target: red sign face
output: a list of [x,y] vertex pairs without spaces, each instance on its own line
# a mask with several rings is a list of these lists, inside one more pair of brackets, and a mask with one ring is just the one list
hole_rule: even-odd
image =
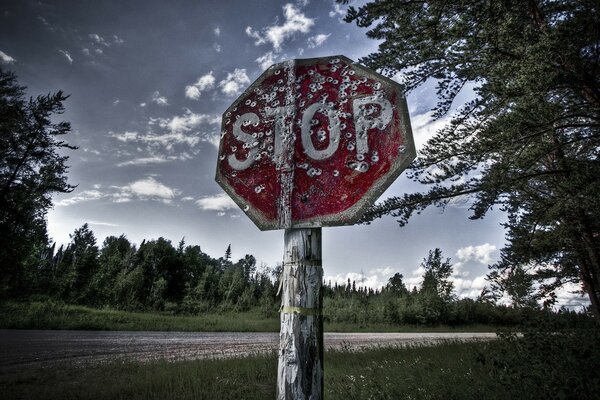
[[345,225],[353,224],[396,178],[416,156],[406,103],[399,86],[394,82],[342,56],[303,60],[292,60],[272,66],[233,103],[223,116],[216,180],[261,230],[272,229]]

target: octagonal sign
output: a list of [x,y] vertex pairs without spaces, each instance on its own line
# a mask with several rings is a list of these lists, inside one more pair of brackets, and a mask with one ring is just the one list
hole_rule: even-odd
[[313,59],[292,60],[270,66],[227,110],[223,116],[216,180],[261,230],[291,228],[349,225],[355,223],[416,156],[405,98],[397,83],[342,56]]

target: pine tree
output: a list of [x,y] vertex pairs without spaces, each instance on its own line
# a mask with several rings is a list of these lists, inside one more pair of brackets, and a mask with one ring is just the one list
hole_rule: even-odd
[[68,184],[66,177],[67,167],[66,162],[68,158],[60,150],[75,149],[60,138],[69,133],[71,129],[69,122],[54,122],[55,118],[64,111],[63,103],[67,98],[62,91],[26,100],[24,94],[24,88],[17,84],[15,75],[0,68],[0,266],[0,294],[14,295],[25,290],[27,283],[23,281],[23,264],[32,251],[44,248],[48,242],[46,235],[46,212],[52,206],[51,197],[53,193],[73,191],[74,187]]
[[363,63],[399,80],[407,92],[433,80],[437,82],[438,103],[433,114],[435,118],[445,116],[464,87],[472,87],[476,97],[454,112],[449,123],[429,140],[409,169],[409,177],[427,187],[423,191],[390,198],[372,207],[364,216],[363,223],[387,214],[395,216],[402,226],[415,214],[430,206],[446,206],[456,199],[471,198],[472,218],[481,218],[496,205],[508,214],[506,226],[508,243],[502,252],[502,261],[492,267],[503,277],[519,265],[537,281],[545,295],[551,297],[553,292],[567,282],[579,282],[588,294],[596,315],[600,317],[600,162],[598,156],[600,136],[600,6],[597,0],[428,1],[382,0],[349,9],[346,20],[370,29],[366,35],[380,41],[378,51],[362,59]]

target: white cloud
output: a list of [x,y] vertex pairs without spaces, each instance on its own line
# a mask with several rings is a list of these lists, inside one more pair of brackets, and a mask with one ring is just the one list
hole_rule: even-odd
[[82,202],[93,200],[97,200],[105,197],[105,194],[97,190],[87,190],[73,196],[69,198],[57,200],[59,201],[54,201],[54,206],[68,206]]
[[328,38],[331,34],[319,34],[308,38],[308,47],[310,48],[314,48],[319,46],[323,44]]
[[42,16],[38,16],[37,19],[42,22],[44,26],[45,26],[51,31],[55,31],[56,29]]
[[430,111],[425,113],[411,116],[411,123],[417,152],[441,129],[445,127],[450,121],[453,115],[448,114],[441,118],[433,120],[433,112]]
[[157,181],[152,177],[148,177],[131,183],[123,188],[123,189],[143,198],[156,198],[164,200],[171,200],[177,195],[177,190],[170,188],[163,184]]
[[566,284],[556,292],[557,298],[557,302],[556,306],[560,308],[563,306],[570,309],[575,310],[580,310],[584,307],[588,307],[590,303],[589,298],[587,295],[581,293],[581,289],[578,284],[572,283]]
[[216,43],[213,44],[213,48],[214,48],[216,52],[220,53],[222,48],[220,44]]
[[466,279],[455,277],[451,277],[450,280],[454,285],[454,291],[456,295],[460,298],[476,298],[480,295],[482,290],[488,283],[484,275],[475,277],[474,279]]
[[174,134],[177,133],[187,132],[195,128],[204,123],[219,125],[220,121],[220,117],[218,115],[202,114],[197,114],[192,112],[186,108],[184,114],[170,118],[172,119],[159,119],[158,122],[159,126],[163,128],[168,128],[170,132]]
[[100,45],[102,45],[106,47],[109,47],[110,45],[103,37],[97,34],[93,33],[88,35],[91,40]]
[[220,36],[221,32],[220,27],[217,26],[213,31],[215,36],[218,37]]
[[73,59],[69,52],[65,50],[59,50],[59,53],[63,54],[65,58],[66,58],[70,65],[71,64],[73,63]]
[[492,254],[498,249],[493,245],[486,243],[478,246],[469,246],[461,248],[456,252],[456,256],[459,258],[461,262],[475,261],[485,265],[491,264],[493,261]]
[[238,207],[234,201],[225,193],[221,193],[216,195],[203,197],[197,200],[196,204],[199,208],[203,210],[218,211],[222,212],[226,210],[233,209],[237,209]]
[[263,70],[265,70],[275,63],[277,58],[272,51],[269,51],[255,60],[260,66]]
[[110,136],[123,143],[137,145],[136,156],[132,157],[132,152],[120,153],[128,158],[116,165],[118,166],[143,165],[187,160],[192,158],[200,150],[194,150],[198,143],[207,142],[218,147],[220,136],[217,126],[221,123],[221,116],[214,114],[196,114],[185,108],[184,113],[170,118],[150,118],[147,124],[147,132],[127,131],[121,133],[109,132]]
[[2,51],[0,49],[0,60],[4,63],[10,64],[15,62],[16,60],[16,59],[8,55]]
[[246,72],[246,69],[236,69],[232,73],[228,73],[227,78],[219,82],[219,86],[222,92],[228,96],[233,96],[239,94],[243,89],[246,85],[250,83],[250,80]]
[[388,283],[390,277],[391,277],[398,271],[393,268],[388,266],[369,270],[366,274],[353,272],[344,273],[325,277],[324,280],[327,284],[335,285],[336,283],[339,285],[347,285],[349,278],[351,282],[355,282],[357,287],[367,287],[375,290],[379,290]]
[[185,91],[185,96],[191,99],[198,100],[202,92],[213,88],[215,83],[215,78],[212,70],[210,72],[198,78],[194,84],[186,86]]
[[117,35],[113,35],[113,43],[117,45],[120,45],[124,43],[124,40],[118,36]]
[[111,132],[109,134],[113,137],[120,141],[125,142],[133,141],[138,140],[138,132],[134,131],[127,131],[125,132],[120,134],[116,134]]
[[250,25],[246,29],[246,34],[250,37],[255,39],[255,45],[259,45],[267,43],[271,43],[275,51],[279,52],[285,40],[293,36],[297,33],[308,33],[314,24],[314,20],[305,16],[301,11],[292,4],[288,3],[283,6],[284,20],[283,24],[279,25],[275,24],[262,29],[256,32]]
[[138,158],[131,160],[119,163],[116,165],[119,167],[127,166],[132,165],[142,165],[155,164],[164,163],[169,161],[171,160],[163,156],[152,156],[150,157],[146,157]]
[[342,9],[340,5],[336,3],[333,4],[334,8],[333,10],[329,12],[329,17],[333,18],[337,17],[341,17],[345,16],[346,12]]
[[117,227],[120,225],[116,224],[107,222],[97,221],[88,221],[87,223],[90,225],[102,226],[111,227]]
[[154,177],[147,177],[130,183],[124,186],[112,186],[103,190],[101,185],[94,185],[94,190],[87,190],[77,194],[69,198],[59,200],[54,202],[54,206],[68,206],[79,203],[97,200],[106,200],[116,203],[129,202],[136,199],[141,200],[157,200],[166,203],[170,203],[175,197],[179,195],[180,191],[169,187],[159,182]]
[[160,96],[160,95],[159,91],[155,91],[152,96],[152,102],[156,103],[158,105],[162,106],[166,106],[168,105],[168,101],[166,97],[164,96]]

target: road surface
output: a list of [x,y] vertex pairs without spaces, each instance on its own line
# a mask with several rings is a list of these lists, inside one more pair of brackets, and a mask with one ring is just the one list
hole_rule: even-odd
[[[240,356],[257,353],[272,352],[278,348],[279,333],[223,333],[159,332],[92,331],[28,330],[0,330],[0,372],[31,367],[50,367],[65,363],[76,366],[120,360],[148,361],[162,359],[173,361],[207,358]],[[428,345],[450,340],[467,341],[495,339],[495,333],[325,333],[325,347],[356,350],[372,346],[395,346]]]

